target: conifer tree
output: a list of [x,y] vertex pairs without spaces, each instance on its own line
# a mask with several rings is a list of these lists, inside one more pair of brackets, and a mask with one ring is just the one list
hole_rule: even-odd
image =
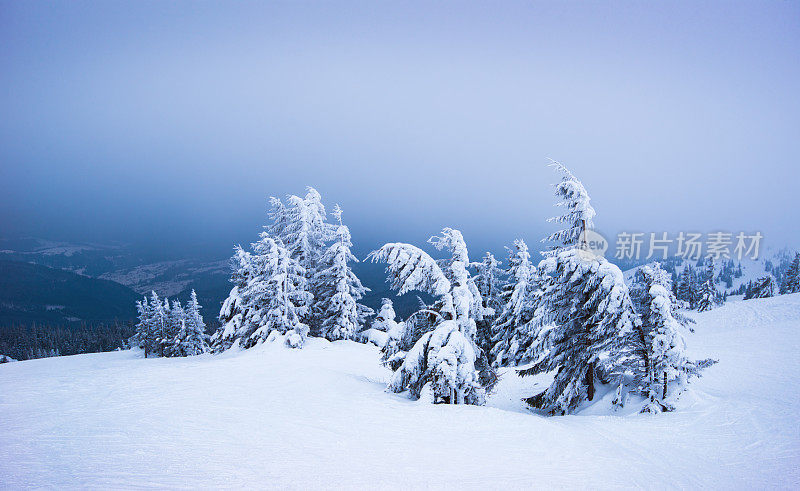
[[550,218],[547,222],[554,222],[564,224],[565,228],[557,231],[545,238],[542,242],[554,242],[550,250],[542,254],[546,256],[552,256],[561,251],[576,247],[582,247],[586,238],[585,231],[593,228],[593,220],[596,214],[595,210],[590,204],[590,198],[584,186],[568,169],[558,162],[552,161],[551,166],[563,175],[561,182],[555,185],[555,194],[561,201],[555,205],[565,208],[562,215]]
[[248,327],[245,322],[245,318],[248,312],[248,306],[242,295],[253,275],[253,259],[251,254],[236,245],[230,264],[232,273],[230,281],[234,284],[227,298],[223,302],[218,318],[221,326],[214,334],[211,339],[211,348],[213,352],[220,352],[230,348],[235,341],[243,338]]
[[153,352],[156,346],[155,339],[155,334],[153,328],[152,312],[147,298],[145,295],[144,298],[136,303],[138,315],[138,320],[134,337],[130,343],[144,350],[145,359]]
[[490,252],[486,252],[481,262],[471,264],[477,271],[474,281],[483,302],[483,319],[476,322],[476,343],[484,353],[489,353],[492,348],[492,325],[502,311],[504,304],[502,297],[503,289],[503,283],[502,278],[505,272],[500,267],[500,262]]
[[712,309],[720,303],[720,295],[715,286],[714,281],[714,272],[715,272],[713,260],[709,260],[706,266],[706,270],[703,278],[703,282],[698,292],[697,308],[699,312],[707,311]]
[[168,341],[167,338],[169,327],[169,321],[168,317],[169,305],[165,305],[158,296],[156,292],[152,291],[149,305],[150,309],[150,318],[154,340],[159,356],[164,356],[164,348]]
[[[394,348],[397,348],[398,342],[402,336],[404,327],[403,323],[396,320],[397,316],[394,309],[392,300],[384,297],[381,301],[381,307],[375,316],[369,328],[359,333],[366,342],[370,342],[381,348],[386,348],[389,343],[394,343]],[[392,355],[398,350],[394,349]]]
[[800,292],[800,252],[795,254],[794,259],[788,269],[784,276],[784,280],[780,290],[781,294],[794,293]]
[[286,344],[291,347],[302,347],[308,333],[308,326],[300,320],[307,314],[311,296],[308,291],[304,268],[289,253],[283,244],[271,238],[264,231],[259,242],[253,245],[254,253],[255,273],[246,286],[242,296],[248,306],[248,313],[244,320],[246,325],[244,345],[245,348],[282,336]]
[[531,341],[527,336],[528,332],[524,328],[533,318],[535,307],[535,298],[538,288],[538,277],[535,266],[531,263],[527,245],[522,239],[516,239],[514,243],[514,249],[509,249],[508,270],[509,283],[503,292],[504,307],[492,326],[494,345],[491,352],[492,363],[495,367],[518,363]]
[[267,229],[272,237],[281,241],[292,259],[296,260],[305,272],[305,287],[312,296],[301,320],[311,326],[314,335],[319,334],[322,320],[317,314],[323,311],[322,305],[316,305],[323,300],[325,286],[316,284],[315,277],[319,270],[326,244],[332,237],[332,226],[326,222],[326,212],[319,193],[313,187],[308,187],[305,197],[291,195],[287,197],[287,206],[278,199],[271,197],[273,224]]
[[[185,313],[180,303],[177,299],[173,300],[171,308],[167,312],[167,329],[163,343],[164,347],[164,356],[171,357],[176,357],[183,356],[181,350],[180,337],[185,325]],[[165,299],[165,305],[169,305],[169,301]]]
[[565,250],[540,262],[539,269],[544,276],[544,285],[531,326],[536,336],[536,344],[529,352],[530,359],[537,360],[530,368],[520,371],[521,376],[556,371],[554,380],[547,389],[527,399],[529,404],[552,414],[572,413],[584,400],[593,400],[596,378],[612,371],[607,353],[617,338],[632,329],[638,320],[620,269],[601,257],[590,258],[578,250]]
[[744,298],[744,300],[759,298],[764,298],[773,297],[775,288],[772,275],[768,275],[760,278],[754,282],[749,282]]
[[359,260],[351,253],[352,244],[349,228],[341,223],[342,210],[337,204],[332,213],[338,223],[332,243],[322,256],[319,270],[313,279],[317,286],[319,317],[323,319],[321,329],[322,335],[331,341],[343,339],[354,339],[363,325],[368,308],[357,303],[369,289],[364,287],[347,262]]
[[711,310],[718,304],[718,297],[719,295],[711,279],[707,279],[701,286],[698,294],[697,309],[700,312]]
[[505,274],[500,267],[501,262],[497,260],[492,253],[486,252],[481,262],[472,264],[477,270],[477,274],[474,281],[483,300],[485,314],[491,314],[492,317],[497,317],[500,313],[504,305],[504,303],[501,297],[503,293],[503,283],[502,279]]
[[[485,392],[481,384],[474,364],[478,355],[476,341],[476,320],[482,319],[483,309],[479,291],[467,269],[469,261],[467,248],[462,235],[457,229],[445,228],[440,236],[434,236],[428,241],[440,250],[445,249],[451,253],[451,257],[440,264],[419,248],[408,244],[389,243],[367,256],[374,261],[385,261],[392,286],[400,295],[412,290],[419,290],[438,297],[436,316],[438,320],[434,330],[424,333],[402,359],[389,385],[390,390],[397,392],[408,390],[412,397],[419,397],[423,387],[429,383],[433,391],[434,402],[452,403],[483,404]],[[394,359],[399,362],[399,351]]]
[[197,299],[196,291],[192,289],[189,302],[187,304],[185,310],[183,328],[179,336],[180,351],[182,356],[193,356],[208,352],[208,346],[206,340],[205,330],[206,326],[200,313],[201,307]]
[[[644,266],[637,271],[630,292],[632,301],[641,321],[632,324],[632,329],[619,337],[614,350],[614,371],[619,375],[616,380],[623,380],[625,373],[633,373],[633,381],[629,383],[632,389],[648,399],[642,412],[660,412],[673,409],[666,401],[669,394],[669,383],[675,381],[673,393],[682,390],[690,375],[697,375],[700,367],[688,359],[685,353],[686,344],[682,333],[692,321],[679,313],[675,298],[671,292],[671,280],[668,273],[656,263]],[[624,403],[619,393],[616,403],[620,405]]]

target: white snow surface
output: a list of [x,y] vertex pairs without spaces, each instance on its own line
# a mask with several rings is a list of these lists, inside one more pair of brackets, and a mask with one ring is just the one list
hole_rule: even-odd
[[347,341],[309,340],[303,349],[293,350],[272,344],[238,352],[184,358],[143,359],[136,350],[41,359],[0,365],[0,488],[256,487],[261,488],[615,488],[619,487],[749,489],[800,487],[800,434],[797,372],[800,367],[800,294],[733,303],[694,316],[696,333],[687,338],[690,356],[720,359],[677,401],[675,413],[640,415],[631,407],[617,414],[610,410],[612,391],[575,416],[545,417],[526,410],[520,399],[531,394],[537,378],[520,379],[507,369],[486,407],[433,405],[384,392],[390,373],[378,363],[378,348]]

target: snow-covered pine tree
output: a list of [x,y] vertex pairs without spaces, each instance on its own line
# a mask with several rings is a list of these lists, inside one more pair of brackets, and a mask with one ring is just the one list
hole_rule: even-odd
[[223,302],[218,318],[220,323],[220,327],[211,338],[211,348],[213,352],[220,352],[230,348],[235,341],[242,339],[247,329],[244,320],[247,310],[247,305],[242,295],[253,275],[253,256],[248,252],[243,250],[240,246],[236,246],[230,264],[232,273],[230,281],[234,284],[227,298]]
[[149,305],[151,325],[156,349],[159,355],[163,357],[165,345],[168,341],[169,319],[169,305],[167,299],[165,309],[165,303],[161,301],[156,292],[152,290]]
[[514,249],[509,248],[508,271],[509,282],[503,293],[504,307],[492,326],[494,346],[491,351],[492,364],[497,367],[518,363],[531,341],[527,336],[528,332],[522,328],[532,320],[535,308],[535,301],[536,293],[539,287],[536,269],[531,262],[527,244],[521,239],[516,239],[514,243]]
[[271,238],[267,233],[263,231],[260,242],[253,244],[254,256],[254,273],[241,295],[247,308],[247,314],[243,320],[243,347],[248,348],[257,344],[283,336],[286,345],[292,347],[302,347],[308,333],[308,326],[300,320],[306,315],[312,297],[308,291],[304,268],[290,254],[283,244]]
[[719,295],[711,279],[707,279],[701,286],[698,294],[697,309],[700,312],[711,310],[718,304],[718,297]]
[[430,382],[433,393],[433,402],[483,404],[485,391],[481,385],[475,363],[477,357],[475,341],[476,319],[482,317],[482,300],[473,279],[467,269],[469,261],[467,248],[462,235],[457,229],[445,228],[440,236],[434,236],[428,241],[440,250],[448,249],[452,257],[440,264],[419,248],[404,243],[389,243],[367,256],[373,261],[388,262],[387,269],[392,287],[401,295],[412,290],[418,290],[439,297],[437,317],[443,320],[438,323],[433,331],[425,332],[405,356],[402,363],[395,372],[389,386],[390,390],[397,392],[408,390],[412,397],[419,397],[423,387]]
[[600,256],[591,258],[580,250],[564,250],[543,260],[538,267],[543,277],[543,288],[531,326],[538,342],[529,351],[529,358],[536,361],[529,369],[519,371],[522,376],[556,371],[554,380],[546,390],[527,399],[528,404],[552,414],[565,414],[574,411],[584,400],[593,400],[596,378],[610,372],[608,351],[619,336],[630,331],[638,321],[621,270]]
[[[397,343],[401,338],[404,326],[402,322],[397,322],[392,300],[388,298],[383,298],[381,302],[381,307],[371,325],[369,329],[361,332],[363,338],[381,348],[385,347],[390,343],[394,343],[396,348]],[[394,352],[398,351],[395,348]]]
[[288,251],[292,259],[296,260],[305,272],[305,286],[313,296],[302,320],[310,326],[314,335],[319,334],[322,320],[314,314],[322,312],[323,307],[317,304],[321,302],[324,288],[313,280],[319,269],[326,242],[332,238],[332,226],[326,222],[326,212],[319,193],[313,187],[308,187],[305,197],[289,195],[285,207],[279,199],[271,198],[273,225],[267,228],[273,238],[280,240]]
[[506,274],[500,267],[501,262],[497,260],[491,252],[486,252],[481,262],[471,264],[476,268],[477,272],[474,281],[483,300],[485,315],[495,317],[499,315],[504,305],[502,298],[503,290],[503,278]]
[[[613,353],[614,360],[612,372],[618,373],[617,380],[625,384],[624,374],[632,374],[633,379],[627,382],[628,388],[648,398],[643,412],[660,412],[673,409],[667,402],[669,383],[673,382],[673,394],[682,390],[691,375],[699,375],[700,365],[689,360],[685,353],[686,345],[683,332],[692,321],[679,313],[675,298],[671,292],[671,279],[669,274],[661,268],[659,263],[652,263],[637,270],[630,292],[635,309],[640,315],[641,322],[634,322],[631,330],[618,337]],[[623,405],[621,384],[616,404]]]
[[179,343],[181,356],[193,356],[208,352],[208,346],[206,341],[205,326],[202,316],[200,313],[201,307],[197,299],[196,291],[192,289],[189,302],[187,304],[185,310],[183,328],[179,336]]
[[474,280],[483,301],[483,309],[484,313],[482,321],[476,321],[477,327],[477,335],[476,342],[483,352],[489,353],[492,347],[492,323],[502,311],[504,304],[502,297],[503,289],[503,277],[505,272],[500,267],[500,262],[490,252],[486,252],[481,262],[471,263],[477,272]]
[[476,356],[474,343],[463,334],[457,321],[445,320],[437,326],[435,330],[425,333],[406,355],[403,363],[393,376],[389,385],[390,390],[397,392],[409,391],[414,398],[419,398],[424,387],[429,382],[434,403],[464,404],[481,405],[485,404],[485,391],[480,384],[479,375],[475,367]]
[[773,297],[775,289],[774,282],[772,275],[768,274],[766,276],[759,278],[753,283],[748,285],[744,299],[745,300],[757,298],[764,298]]
[[[184,328],[185,320],[185,312],[180,302],[177,299],[172,302],[171,308],[167,311],[167,331],[165,335],[163,343],[164,349],[164,356],[171,357],[177,357],[182,356],[180,341],[181,334]],[[165,299],[165,306],[169,304],[169,300]]]
[[685,302],[691,310],[695,307],[697,294],[695,288],[694,273],[691,265],[687,263],[682,272],[680,278],[676,296],[678,300]]
[[152,312],[146,295],[141,301],[137,301],[136,305],[138,314],[138,321],[135,333],[131,341],[131,346],[136,346],[144,350],[145,359],[151,354],[156,346],[155,339],[155,333],[153,327]]
[[795,256],[784,276],[784,280],[781,286],[780,293],[783,294],[787,294],[800,292],[800,251]]
[[321,334],[331,341],[343,339],[355,339],[365,320],[365,313],[371,311],[366,307],[357,303],[369,289],[364,287],[349,265],[349,261],[359,261],[351,252],[352,243],[349,228],[343,224],[341,219],[342,209],[336,204],[332,213],[338,223],[332,242],[321,258],[318,270],[314,278],[314,283],[317,287],[318,301],[315,306],[319,309],[319,318],[322,319]]
[[552,256],[563,250],[570,249],[576,247],[582,247],[586,237],[585,231],[593,228],[593,219],[597,213],[590,204],[590,198],[583,184],[564,166],[553,160],[551,166],[562,174],[562,180],[555,187],[555,194],[561,201],[555,205],[565,208],[562,215],[548,219],[548,222],[554,222],[564,224],[565,228],[557,231],[545,238],[542,242],[554,242],[549,251],[542,252],[546,256]]
[[715,286],[714,277],[714,264],[712,260],[709,260],[706,269],[703,282],[698,291],[697,310],[701,312],[710,310],[717,306],[720,302],[720,295]]

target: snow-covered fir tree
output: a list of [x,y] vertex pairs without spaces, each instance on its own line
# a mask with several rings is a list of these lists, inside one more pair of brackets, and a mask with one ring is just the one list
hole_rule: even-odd
[[370,290],[364,287],[349,265],[349,261],[359,261],[351,252],[352,243],[349,228],[341,223],[342,209],[336,204],[332,213],[338,223],[331,244],[322,256],[318,270],[314,278],[314,283],[317,287],[319,316],[322,320],[321,335],[332,341],[343,339],[355,339],[371,309],[357,302]]
[[419,397],[423,387],[429,383],[433,390],[433,402],[483,404],[485,391],[481,386],[475,364],[477,356],[475,340],[476,334],[476,319],[482,319],[483,309],[479,291],[467,269],[469,264],[468,251],[462,235],[457,229],[445,228],[440,236],[434,236],[428,241],[440,250],[447,249],[452,257],[439,263],[422,250],[409,244],[389,243],[368,255],[372,260],[386,262],[392,288],[402,295],[412,290],[418,290],[438,297],[436,316],[440,320],[433,331],[425,332],[403,358],[399,352],[395,359],[402,362],[394,374],[389,388],[396,392],[408,391],[412,397]]
[[263,231],[260,242],[253,244],[252,276],[241,294],[247,313],[243,320],[242,347],[248,348],[268,340],[283,338],[288,347],[302,347],[308,333],[309,327],[301,321],[306,316],[312,295],[308,292],[305,270],[297,260],[293,258],[281,242],[270,237],[267,233]]
[[406,355],[403,363],[392,377],[389,387],[393,392],[402,392],[408,390],[413,397],[419,398],[424,387],[429,383],[432,397],[434,403],[464,404],[481,405],[485,403],[485,391],[481,385],[475,365],[476,356],[474,343],[462,332],[459,323],[454,320],[445,320],[438,325],[435,330],[425,333]]
[[161,300],[155,291],[152,290],[149,305],[150,313],[149,318],[151,323],[151,327],[158,354],[163,357],[165,346],[168,342],[169,320],[168,314],[169,308],[168,300],[165,298],[166,306]]
[[530,359],[536,361],[530,368],[520,371],[520,375],[533,375],[555,371],[555,378],[547,389],[527,399],[528,404],[552,414],[572,413],[584,400],[593,400],[596,378],[612,371],[607,354],[618,337],[630,331],[638,321],[621,270],[602,257],[590,257],[578,250],[564,250],[540,262],[539,269],[543,277],[543,288],[531,326],[538,342],[529,352]]
[[206,339],[205,329],[206,327],[200,312],[202,308],[198,302],[196,292],[192,288],[190,299],[185,308],[183,328],[178,337],[178,343],[180,347],[180,352],[182,356],[192,356],[201,354],[208,351],[208,345]]
[[234,285],[228,296],[223,302],[218,318],[221,326],[211,337],[211,348],[213,352],[220,352],[230,348],[235,341],[243,338],[248,327],[244,321],[248,311],[246,302],[242,295],[253,275],[253,265],[252,255],[239,246],[235,246],[230,263],[232,273],[230,280]]
[[743,299],[746,300],[757,298],[766,298],[774,296],[775,288],[774,281],[772,275],[766,275],[749,284]]
[[136,325],[136,330],[134,335],[130,341],[131,346],[135,346],[141,348],[144,352],[145,358],[157,352],[158,346],[156,342],[156,335],[153,324],[152,313],[147,296],[145,296],[141,301],[137,301],[136,305],[138,314],[138,322]]
[[505,272],[500,268],[501,262],[497,260],[491,252],[486,252],[482,261],[471,264],[478,270],[474,280],[483,301],[485,315],[498,316],[503,307],[504,303],[502,299],[503,289],[503,279]]
[[548,222],[563,224],[564,228],[553,233],[542,241],[554,243],[549,250],[543,253],[545,256],[557,254],[561,250],[585,246],[586,236],[585,231],[593,228],[593,220],[596,214],[595,210],[590,204],[590,197],[583,185],[565,166],[553,160],[551,166],[562,174],[562,180],[555,187],[555,196],[561,200],[555,205],[565,208],[562,215],[550,218]]
[[536,295],[539,288],[536,269],[531,262],[527,244],[521,239],[516,239],[513,248],[509,248],[508,271],[509,282],[503,293],[504,307],[492,325],[493,335],[492,340],[494,344],[491,353],[492,364],[497,367],[518,363],[531,341],[525,326],[532,320],[535,308]]
[[505,273],[500,267],[500,262],[490,252],[486,252],[481,262],[471,263],[477,272],[474,280],[483,301],[483,319],[477,322],[477,333],[476,342],[483,352],[488,353],[492,347],[492,326],[494,321],[502,311],[504,304],[503,295],[503,278]]
[[385,347],[390,343],[394,343],[395,348],[403,335],[404,323],[396,320],[397,316],[395,312],[392,300],[388,298],[382,298],[381,307],[375,317],[369,329],[364,330],[361,334],[363,338],[381,348]]
[[332,237],[333,228],[327,222],[326,211],[319,194],[313,187],[308,187],[305,197],[293,195],[288,196],[286,206],[277,198],[271,198],[273,224],[267,228],[270,236],[281,241],[289,252],[291,258],[297,261],[305,272],[306,281],[305,286],[312,295],[302,320],[311,326],[316,335],[321,327],[321,318],[317,315],[323,311],[323,307],[317,304],[323,300],[325,286],[316,284],[315,278],[321,266],[322,257],[325,251],[325,245]]
[[[170,304],[169,299],[165,298],[162,303],[156,292],[152,292],[150,300],[146,297],[141,301],[137,301],[138,321],[135,334],[130,340],[130,345],[138,347],[145,351],[145,358],[154,354],[167,357],[192,356],[207,351],[207,346],[204,330],[205,326],[199,312],[200,307],[197,301],[196,295],[193,290],[190,302],[187,306],[190,311],[185,310],[177,299]],[[188,348],[193,345],[193,349]]]
[[691,265],[687,264],[684,268],[680,276],[678,285],[676,289],[677,291],[676,296],[678,300],[685,302],[687,306],[691,309],[695,308],[697,299],[697,289],[694,271]]
[[637,269],[630,292],[633,304],[640,317],[640,322],[635,322],[630,330],[620,336],[613,351],[614,359],[613,371],[618,374],[619,388],[615,403],[623,406],[625,402],[624,387],[645,397],[647,402],[642,412],[660,412],[673,409],[666,399],[682,390],[691,375],[698,375],[701,366],[687,358],[684,333],[692,321],[679,312],[676,299],[671,291],[672,281],[669,273],[663,270],[657,262]]
[[697,301],[696,305],[699,312],[707,311],[712,309],[720,303],[721,297],[715,286],[714,275],[714,262],[710,260],[706,267],[703,281],[697,293]]
[[185,312],[179,300],[173,300],[170,308],[169,301],[165,298],[165,308],[167,315],[167,324],[168,326],[163,343],[164,347],[164,356],[169,357],[175,357],[182,356],[180,341],[180,337],[185,325]]
[[784,279],[781,285],[780,292],[782,294],[787,294],[800,292],[800,251],[795,256],[784,276]]

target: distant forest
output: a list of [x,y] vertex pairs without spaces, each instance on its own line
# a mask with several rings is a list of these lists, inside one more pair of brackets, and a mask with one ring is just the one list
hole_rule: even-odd
[[65,326],[54,326],[42,323],[33,323],[29,325],[18,324],[0,327],[0,355],[6,355],[18,360],[96,352],[110,351],[126,347],[127,340],[134,332],[134,325],[132,321],[125,323],[101,324],[92,325],[80,324]]

